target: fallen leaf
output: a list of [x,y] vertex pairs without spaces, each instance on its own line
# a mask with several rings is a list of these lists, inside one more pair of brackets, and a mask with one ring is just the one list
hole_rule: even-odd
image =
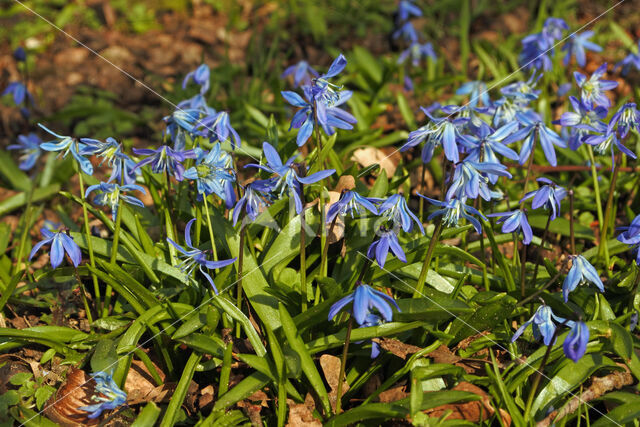
[[404,343],[396,339],[384,338],[374,338],[373,341],[378,343],[383,349],[405,360],[408,355],[416,353],[422,349],[419,347]]
[[89,412],[84,411],[79,409],[79,407],[95,404],[91,397],[95,395],[95,381],[91,378],[82,370],[71,368],[68,374],[65,382],[49,400],[45,406],[44,412],[47,417],[64,427],[70,427],[91,426],[99,424],[99,418],[93,419],[88,418]]
[[[331,389],[329,394],[329,398],[332,408],[335,410],[337,399],[337,389],[339,380],[341,361],[338,357],[332,355],[324,354],[320,358],[320,365],[323,371],[325,378]],[[349,386],[347,382],[343,380],[342,391],[343,395],[349,390]]]
[[286,426],[289,427],[321,427],[322,423],[314,417],[312,412],[315,408],[315,404],[311,395],[307,393],[304,403],[295,403],[292,399],[287,399],[287,404],[289,408],[289,417]]
[[351,160],[355,161],[364,167],[367,167],[375,164],[379,164],[381,168],[385,170],[387,176],[394,176],[397,166],[397,162],[394,162],[395,158],[396,153],[389,156],[383,150],[373,147],[365,147],[367,148],[356,149],[352,155]]

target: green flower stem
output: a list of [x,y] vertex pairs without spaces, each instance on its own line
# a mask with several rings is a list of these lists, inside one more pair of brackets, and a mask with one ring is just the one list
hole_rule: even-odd
[[[242,288],[243,272],[243,265],[246,228],[244,224],[245,223],[241,223],[240,235],[239,240],[238,262],[237,273],[237,286],[236,307],[242,311],[242,296],[243,292]],[[239,338],[241,337],[241,324],[238,322],[236,325],[236,337]]]
[[[321,277],[327,277],[327,264],[328,252],[330,244],[329,241],[329,237],[332,233],[338,218],[337,214],[332,221],[325,239],[323,246],[323,251],[321,257],[321,266],[320,270],[321,274]],[[323,219],[324,219],[324,215],[322,215]],[[324,225],[324,220],[323,222]]]
[[571,253],[576,254],[575,240],[574,229],[574,193],[572,188],[568,192],[569,197],[570,209],[570,235]]
[[207,223],[209,234],[213,255],[214,261],[218,261],[217,249],[216,248],[214,235],[211,221],[209,207],[206,194],[202,194],[203,198]]
[[[592,177],[594,189],[598,220],[600,225],[602,225],[604,221],[603,216],[602,205],[601,201],[597,170],[592,146],[587,144],[586,144],[589,157]],[[602,245],[602,234],[600,237],[600,242]]]
[[521,297],[524,298],[525,296],[525,286],[526,266],[527,246],[523,242],[521,252],[522,252],[521,259],[520,282],[521,293]]
[[[120,206],[117,211],[116,217],[116,221],[114,230],[113,241],[111,250],[110,265],[116,265],[117,255],[120,235],[122,218],[122,211],[124,208],[124,206]],[[102,317],[106,317],[108,315],[111,298],[112,288],[108,283],[105,292],[105,296],[104,305],[102,311]]]
[[229,388],[229,382],[231,370],[232,355],[233,345],[233,341],[234,340],[230,339],[226,346],[225,351],[223,357],[223,362],[220,374],[219,387],[218,396],[219,398],[227,392]]
[[530,420],[530,415],[531,407],[533,403],[535,395],[541,380],[543,370],[546,365],[559,330],[561,328],[556,328],[556,329],[551,340],[552,345],[551,343],[547,348],[539,369],[538,369],[528,396],[525,408],[524,417],[525,420]]
[[34,184],[32,183],[29,190],[27,201],[27,205],[25,209],[24,221],[23,228],[21,233],[20,240],[18,248],[17,260],[12,274],[15,275],[20,270],[22,262],[23,251],[25,246],[31,223],[32,217],[32,209],[31,209],[33,197],[34,189],[33,190]]
[[78,281],[82,296],[83,302],[84,307],[86,312],[86,316],[89,323],[89,327],[91,331],[93,328],[93,319],[86,295],[86,290],[82,281],[78,273],[77,268],[75,268],[75,273],[77,281]]
[[306,267],[306,244],[305,219],[304,200],[303,202],[303,209],[300,215],[300,266],[301,300],[301,309],[302,313],[306,312],[307,308],[307,298]]
[[611,213],[613,206],[613,201],[617,179],[619,172],[619,164],[621,156],[617,156],[615,161],[614,168],[610,182],[610,186],[602,225],[601,232],[599,252],[599,256],[604,255],[606,264],[605,263],[607,276],[611,277],[611,272],[609,268],[610,262],[607,240],[608,231]]
[[[426,163],[423,163],[422,168],[421,178],[420,185],[420,191],[425,191],[425,185],[426,167]],[[418,217],[422,223],[424,221],[423,215],[424,211],[424,198],[420,197],[419,198],[419,213]]]
[[442,229],[442,221],[438,220],[436,227],[432,235],[424,262],[418,279],[417,286],[413,295],[413,299],[422,296],[422,291],[423,291],[434,250],[436,245],[439,240]]
[[[176,231],[175,231],[171,216],[174,211],[170,192],[171,184],[170,178],[168,169],[165,172],[165,187],[164,191],[166,203],[166,205],[162,205],[164,213],[166,236],[174,241],[177,241],[176,236]],[[170,260],[172,265],[176,265],[177,250],[170,243],[168,246],[170,255]]]
[[[542,253],[544,250],[544,246],[548,232],[551,220],[551,212],[550,210],[547,220],[546,224],[541,241],[541,243],[537,254],[533,278],[531,282],[533,286],[535,286],[535,282],[537,278]],[[573,219],[570,220],[571,235],[573,239]],[[523,260],[526,258],[523,256]],[[524,293],[521,295],[524,297]],[[524,287],[522,291],[524,292]]]
[[287,377],[286,364],[283,358],[280,364],[279,368],[278,383],[278,391],[277,422],[277,427],[284,427],[286,423],[287,415],[287,389],[286,391]]
[[633,311],[635,298],[639,283],[640,283],[640,268],[634,261],[635,267],[635,272],[636,272],[633,285],[632,286],[632,290],[630,295],[629,302],[627,310],[627,314]]
[[[89,254],[89,261],[92,268],[95,268],[95,260],[91,235],[89,224],[88,213],[86,205],[84,182],[82,172],[76,165],[79,181],[81,197],[83,214],[85,237],[87,241],[87,246]],[[99,313],[101,310],[101,296],[97,276],[93,273],[91,273],[94,290],[96,309]],[[77,140],[75,144],[78,144]],[[78,149],[77,145],[75,149]]]
[[341,404],[343,383],[343,379],[345,375],[346,362],[352,329],[353,323],[353,316],[351,316],[348,323],[344,346],[341,361],[340,370],[338,378],[338,383],[336,393],[336,403],[335,414],[339,415],[341,411]]

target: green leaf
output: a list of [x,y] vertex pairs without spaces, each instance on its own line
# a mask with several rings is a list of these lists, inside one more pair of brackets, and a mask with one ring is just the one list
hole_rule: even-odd
[[24,384],[28,381],[33,377],[33,374],[29,372],[19,372],[21,373],[14,374],[9,380],[9,381],[12,385],[16,385],[19,386]]
[[200,352],[210,354],[215,357],[222,358],[224,354],[224,350],[226,346],[223,340],[216,336],[211,337],[197,333],[193,333],[188,336],[179,339],[177,340]]
[[214,406],[213,411],[218,411],[223,410],[246,398],[257,391],[261,389],[270,382],[270,377],[260,372],[254,372],[247,376],[230,390],[226,393],[218,398]]
[[449,298],[437,297],[437,301],[430,297],[429,298],[409,299],[396,300],[401,310],[394,314],[394,320],[401,322],[408,322],[420,320],[436,323],[444,322],[453,317],[457,317],[461,315],[471,313],[476,311],[460,301]]
[[114,340],[103,338],[97,342],[91,361],[91,366],[92,372],[110,372],[111,368],[117,363],[118,357],[116,350],[117,346]]
[[453,342],[458,342],[465,338],[486,330],[492,330],[510,316],[517,302],[514,298],[506,294],[497,294],[501,296],[496,301],[481,307],[471,314],[457,318],[452,324],[449,333],[455,336]]
[[361,71],[377,85],[380,85],[382,81],[382,70],[380,66],[380,62],[373,57],[369,51],[359,46],[355,46],[353,52],[355,60],[358,64]]
[[131,426],[132,427],[144,427],[151,426],[155,425],[156,421],[160,415],[161,409],[153,402],[147,403]]
[[180,379],[172,396],[163,418],[160,424],[160,427],[169,427],[175,425],[176,418],[181,406],[184,401],[196,368],[202,356],[194,351],[190,356],[182,372]]
[[0,150],[0,174],[10,184],[13,189],[27,192],[31,187],[31,178],[16,165],[9,153],[3,149],[4,150]]
[[327,426],[333,427],[353,425],[357,425],[366,420],[381,419],[389,420],[390,419],[404,419],[410,412],[403,406],[393,403],[369,403],[369,404],[358,406],[343,413],[338,416],[333,418],[326,422]]
[[398,92],[396,96],[397,103],[401,114],[407,125],[408,129],[414,129],[417,127],[414,115],[410,107],[406,98],[402,93],[403,92]]
[[[4,216],[8,213],[25,205],[28,203],[28,192],[22,192],[6,198],[0,202],[0,216]],[[48,186],[37,188],[33,191],[32,200],[33,203],[45,200],[57,194],[60,190],[60,184],[53,184]]]
[[637,402],[620,405],[601,417],[592,424],[591,427],[602,427],[609,426],[613,424],[622,425],[627,425],[640,419],[640,406]]
[[219,307],[227,313],[228,315],[241,324],[249,340],[258,356],[264,356],[266,353],[266,349],[263,344],[259,335],[249,320],[243,312],[232,303],[226,300],[224,296],[219,296],[213,299],[213,304]]
[[42,385],[35,390],[34,396],[36,399],[36,406],[40,411],[44,405],[51,396],[55,393],[56,389],[51,386],[47,385]]

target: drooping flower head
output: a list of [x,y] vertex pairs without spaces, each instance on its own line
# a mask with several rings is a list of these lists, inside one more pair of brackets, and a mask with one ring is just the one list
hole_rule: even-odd
[[234,208],[233,215],[233,223],[235,227],[243,208],[246,212],[246,216],[254,222],[262,210],[267,207],[273,202],[274,198],[271,192],[274,184],[274,180],[271,179],[267,180],[256,180],[244,186],[244,195],[239,199]]
[[19,168],[26,171],[32,169],[41,154],[40,145],[42,141],[35,133],[30,133],[27,135],[18,135],[18,143],[10,145],[6,148],[9,150],[17,150],[21,151]]
[[[218,290],[212,278],[203,268],[210,269],[216,269],[224,267],[235,262],[236,258],[226,260],[214,261],[207,260],[207,253],[212,251],[204,251],[193,246],[190,233],[192,225],[195,220],[195,218],[187,223],[185,230],[185,237],[186,249],[167,237],[167,241],[177,249],[182,254],[183,260],[178,267],[190,277],[196,266],[209,282],[217,296]],[[216,242],[211,242],[212,246]]]
[[267,164],[265,165],[253,164],[249,164],[244,167],[256,167],[276,175],[278,180],[275,183],[273,191],[278,192],[281,196],[286,190],[294,199],[297,214],[300,214],[303,210],[302,197],[302,185],[312,184],[321,180],[335,173],[335,169],[324,170],[312,174],[308,176],[301,177],[298,175],[297,166],[294,161],[298,154],[295,154],[283,163],[275,148],[267,142],[263,142],[263,151]]
[[198,155],[196,161],[196,165],[188,169],[184,172],[183,177],[189,180],[196,180],[198,194],[207,196],[211,194],[215,194],[227,203],[228,208],[235,204],[235,194],[233,191],[233,182],[235,182],[236,178],[233,168],[231,156],[221,148],[220,144],[216,143],[208,153],[200,149],[196,149]]
[[524,140],[519,157],[519,164],[524,165],[534,150],[534,144],[537,138],[542,148],[546,158],[552,166],[557,166],[557,161],[554,146],[566,148],[566,144],[562,138],[553,130],[547,126],[539,115],[531,110],[525,113],[516,113],[516,118],[523,127],[506,138],[503,142],[507,144],[518,141]]
[[477,106],[479,101],[481,101],[482,105],[486,106],[490,105],[490,100],[487,87],[485,83],[481,81],[471,81],[465,83],[456,91],[456,95],[469,95],[469,99],[468,104],[473,107]]
[[338,215],[343,216],[349,214],[353,217],[355,212],[358,216],[362,207],[375,215],[378,215],[378,211],[375,204],[382,201],[381,199],[364,197],[354,191],[344,191],[341,195],[339,200],[330,206],[327,212],[326,219],[326,223],[331,223]]
[[502,233],[522,232],[523,238],[522,242],[526,245],[530,244],[533,236],[532,230],[527,218],[526,213],[522,210],[515,210],[515,211],[500,213],[489,214],[488,217],[499,217],[498,223],[502,223]]
[[450,116],[438,118],[432,116],[429,110],[422,107],[419,107],[429,119],[429,123],[410,133],[407,141],[400,149],[401,153],[425,141],[425,145],[423,148],[422,159],[425,164],[430,161],[436,147],[442,145],[447,159],[453,162],[459,162],[459,154],[458,143],[462,137],[460,131],[460,127],[464,126],[469,120],[469,118],[451,118]]
[[402,248],[399,243],[397,235],[394,229],[389,230],[382,226],[378,234],[379,238],[370,245],[367,252],[367,258],[375,258],[379,266],[383,269],[387,256],[390,251],[400,260],[406,263],[406,257]]
[[589,335],[590,337],[588,326],[582,321],[572,322],[571,329],[563,344],[563,349],[566,356],[570,359],[577,363],[586,352],[586,348],[589,341]]
[[572,266],[563,283],[562,289],[565,302],[569,301],[568,300],[569,293],[576,289],[577,286],[587,283],[591,283],[595,285],[600,292],[604,292],[604,286],[595,268],[581,255],[575,255],[571,257],[572,259]]
[[408,20],[413,16],[418,17],[422,16],[422,11],[418,6],[413,3],[413,0],[401,0],[398,4],[397,14],[396,19],[398,23],[401,23]]
[[182,84],[182,88],[185,89],[190,80],[193,80],[196,84],[200,86],[200,94],[204,94],[208,91],[210,83],[210,72],[209,67],[205,64],[201,64],[197,69],[188,73],[185,77]]
[[[465,160],[477,163],[489,163],[500,164],[498,154],[512,160],[518,160],[518,154],[502,142],[505,138],[518,129],[518,122],[511,122],[495,130],[485,123],[483,121],[478,128],[474,126],[475,135],[465,135],[465,137],[461,142],[466,149],[468,155]],[[489,174],[489,180],[493,185],[497,180],[499,175]]]
[[556,326],[553,321],[560,323],[565,323],[570,324],[565,319],[555,315],[550,307],[544,304],[539,306],[534,315],[526,322],[519,327],[511,339],[513,343],[524,331],[529,325],[532,325],[534,338],[538,340],[541,336],[545,345],[551,345],[556,330]]
[[412,232],[414,222],[418,227],[423,235],[424,233],[424,229],[421,222],[416,215],[411,212],[403,195],[401,194],[394,194],[382,203],[378,209],[378,213],[394,223],[392,228],[399,226],[406,232]]
[[[183,151],[186,146],[186,138],[188,134],[192,139],[197,135],[196,126],[202,114],[201,108],[188,108],[184,103],[180,103],[173,113],[163,119],[167,126],[163,136],[163,140],[168,134],[173,144],[173,150],[178,151]],[[198,98],[204,102],[204,97]],[[215,114],[215,109],[212,113]],[[188,102],[191,103],[193,99]]]
[[437,56],[433,48],[432,43],[428,42],[422,44],[418,42],[414,42],[406,49],[400,54],[397,60],[397,64],[402,64],[409,58],[411,58],[411,64],[413,67],[417,67],[422,59],[431,58],[432,62],[437,60]]
[[15,60],[19,62],[25,62],[26,60],[26,54],[25,50],[21,45],[14,50],[13,55]]
[[606,131],[609,133],[616,130],[621,140],[627,136],[630,129],[635,129],[637,132],[640,128],[640,111],[637,110],[635,103],[627,103],[620,107],[620,109],[612,117]]
[[442,216],[443,223],[448,227],[458,227],[460,218],[461,216],[469,221],[474,227],[478,234],[482,234],[482,227],[480,222],[472,215],[476,215],[485,220],[486,220],[483,214],[473,207],[466,204],[466,198],[460,199],[455,198],[444,201],[440,201],[426,197],[419,193],[417,195],[427,200],[432,204],[441,208],[436,210],[429,215],[428,221],[437,216]]
[[103,371],[102,370],[91,375],[96,384],[94,394],[91,399],[99,403],[92,405],[79,407],[79,409],[91,413],[87,417],[90,419],[94,419],[100,416],[103,411],[112,410],[126,403],[127,394],[118,387],[111,375]]
[[369,314],[378,314],[387,322],[391,322],[393,315],[392,306],[395,306],[398,311],[400,310],[396,302],[392,297],[365,284],[359,284],[351,294],[341,299],[331,306],[328,316],[329,320],[333,319],[339,312],[349,304],[352,303],[351,312],[356,322],[360,325],[364,325]]
[[503,176],[511,179],[512,175],[507,171],[507,167],[499,163],[488,163],[490,162],[479,163],[466,159],[456,164],[451,179],[451,184],[446,196],[447,201],[453,198],[462,199],[475,199],[480,195],[484,200],[501,199],[502,193],[490,189],[488,185],[494,175],[496,177]]
[[579,146],[583,143],[585,138],[592,132],[602,133],[606,131],[607,127],[603,121],[608,112],[606,108],[601,106],[595,106],[590,102],[586,103],[570,95],[569,100],[575,112],[568,111],[563,113],[559,120],[552,123],[558,124],[571,129],[569,137],[569,147],[573,150],[577,150]]
[[286,68],[280,77],[283,79],[289,76],[293,76],[294,87],[299,87],[302,85],[310,85],[312,82],[312,78],[319,77],[319,73],[315,69],[311,67],[307,61],[302,60],[297,63]]
[[217,141],[221,143],[229,140],[233,150],[241,146],[241,140],[239,135],[234,128],[230,125],[229,114],[225,111],[221,111],[204,118],[196,124],[196,127],[200,128],[200,134],[209,138],[211,142]]
[[135,206],[144,207],[144,203],[136,197],[123,194],[126,192],[133,191],[139,191],[144,194],[146,193],[143,187],[133,184],[120,185],[115,183],[103,183],[90,186],[86,189],[85,197],[88,197],[91,192],[98,191],[101,193],[94,197],[93,202],[98,205],[104,206],[108,206],[111,208],[113,221],[116,219],[118,209],[121,201]]
[[20,106],[27,100],[33,102],[33,97],[28,91],[25,85],[21,82],[11,82],[5,89],[1,95],[2,97],[10,93],[14,102],[16,106]]
[[587,39],[591,38],[594,34],[594,32],[589,30],[590,31],[585,31],[579,34],[571,34],[567,43],[563,46],[562,50],[566,52],[563,62],[566,67],[569,64],[571,57],[575,55],[576,62],[580,67],[584,67],[586,63],[586,49],[595,52],[601,52],[603,48]]
[[29,256],[29,260],[45,245],[50,244],[50,261],[51,265],[55,270],[62,262],[66,253],[73,264],[76,268],[80,264],[82,259],[81,252],[79,247],[70,236],[63,231],[54,232],[45,227],[40,230],[45,239],[35,244]]
[[59,141],[51,141],[42,143],[40,146],[41,150],[50,151],[63,152],[62,156],[65,157],[70,152],[80,167],[82,171],[88,175],[93,175],[93,167],[90,161],[81,155],[82,150],[85,146],[76,139],[69,136],[65,136],[59,135],[50,130],[38,122],[38,126],[50,134],[59,139]]
[[626,76],[632,67],[639,71],[640,71],[640,41],[639,39],[637,49],[637,53],[631,52],[621,61],[615,65],[615,69],[621,68],[623,76]]
[[188,158],[195,158],[196,154],[193,150],[179,151],[173,149],[166,145],[164,145],[157,149],[141,149],[133,148],[134,154],[148,156],[136,165],[136,169],[148,164],[151,164],[152,173],[168,173],[174,176],[176,180],[183,181],[184,166],[181,164]]
[[616,239],[625,244],[630,245],[632,250],[636,251],[636,264],[640,266],[640,250],[638,250],[640,247],[640,215],[635,217],[632,221],[629,226],[618,227],[618,230],[622,230],[622,233]]
[[537,209],[544,206],[544,209],[551,210],[550,216],[553,221],[560,213],[561,205],[561,201],[567,194],[566,190],[562,187],[558,186],[552,181],[546,178],[542,177],[537,179],[537,182],[542,184],[538,189],[527,193],[520,201],[520,203],[533,197],[532,204],[532,208]]
[[122,145],[117,142],[114,138],[108,137],[105,142],[96,139],[84,138],[80,139],[84,146],[81,151],[81,155],[95,155],[102,158],[100,165],[105,161],[112,167],[112,172],[109,178],[109,182],[113,181],[119,183],[123,171],[124,171],[123,182],[126,184],[134,184],[136,179],[136,175],[140,173],[136,166],[135,162],[126,154],[122,150]]

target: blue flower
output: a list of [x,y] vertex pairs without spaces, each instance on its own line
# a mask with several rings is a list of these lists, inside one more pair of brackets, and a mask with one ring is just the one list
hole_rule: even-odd
[[[206,256],[208,251],[201,250],[193,246],[190,234],[191,228],[195,218],[187,223],[185,230],[185,238],[186,248],[179,245],[171,239],[167,238],[167,241],[179,251],[184,259],[180,265],[180,269],[188,275],[190,276],[197,265],[200,271],[210,283],[216,295],[218,294],[218,290],[211,276],[202,268],[213,269],[222,268],[235,262],[236,258],[228,259],[230,260],[213,261],[207,260]],[[215,242],[211,242],[212,246]]]
[[532,208],[537,209],[541,207],[552,210],[550,217],[552,221],[559,215],[561,207],[560,201],[568,194],[565,189],[557,185],[547,178],[538,178],[537,181],[543,184],[536,190],[527,193],[520,201],[521,204],[525,200],[532,198]]
[[519,62],[524,70],[530,70],[531,68],[539,70],[547,71],[552,68],[552,62],[549,54],[552,50],[553,44],[553,40],[551,40],[542,33],[537,33],[525,37],[522,41],[523,49],[519,57]]
[[40,145],[42,140],[34,133],[30,133],[27,135],[18,135],[18,144],[12,144],[7,147],[8,150],[20,150],[21,152],[19,168],[22,170],[30,170],[35,164],[41,153]]
[[111,375],[102,371],[91,374],[96,384],[94,394],[92,400],[100,403],[92,405],[79,407],[78,409],[92,413],[87,417],[90,419],[94,419],[100,416],[103,411],[114,409],[126,403],[127,394],[118,387]]
[[614,159],[615,155],[615,148],[616,148],[625,154],[635,159],[637,155],[623,145],[619,139],[616,132],[612,130],[611,132],[606,131],[600,134],[588,135],[584,137],[584,143],[594,146],[594,151],[599,154],[604,154],[607,150],[611,152],[612,166],[612,170],[615,163]]
[[260,213],[261,208],[266,208],[271,204],[274,198],[271,193],[274,182],[273,180],[257,180],[247,184],[244,188],[244,193],[243,197],[239,199],[234,208],[233,215],[233,223],[235,227],[240,214],[244,207],[247,216],[254,222]]
[[20,46],[14,50],[13,55],[15,60],[19,62],[25,62],[26,60],[26,53],[23,47]]
[[294,161],[298,154],[291,157],[283,164],[275,148],[265,141],[263,144],[263,151],[268,165],[249,164],[244,167],[256,167],[271,173],[275,174],[278,178],[274,186],[274,192],[279,191],[280,196],[286,191],[293,196],[296,208],[296,212],[299,214],[303,211],[302,198],[302,184],[308,185],[319,181],[335,173],[335,169],[324,170],[317,172],[305,177],[299,177],[296,168]]
[[181,181],[183,180],[184,167],[181,163],[188,158],[195,158],[196,154],[193,150],[181,151],[175,150],[165,145],[155,150],[151,149],[133,149],[134,154],[150,156],[139,162],[135,167],[136,169],[148,164],[151,164],[152,173],[163,173],[167,172],[175,177],[176,180]]
[[373,309],[387,322],[391,321],[393,316],[392,305],[399,311],[401,311],[393,298],[382,292],[376,290],[365,284],[359,284],[353,293],[341,299],[332,305],[329,311],[328,319],[331,320],[346,306],[352,302],[352,308],[351,313],[358,325],[362,326],[372,319],[367,317],[371,314],[376,314]]
[[397,64],[401,64],[405,62],[410,56],[411,58],[412,66],[416,68],[419,64],[422,58],[430,58],[434,61],[436,61],[437,57],[431,43],[426,43],[422,44],[418,42],[413,43],[405,50],[400,54],[397,60]]
[[559,120],[552,123],[558,124],[571,129],[569,140],[569,146],[572,150],[576,150],[584,141],[589,132],[603,132],[608,128],[602,121],[606,116],[608,112],[606,108],[601,106],[594,106],[591,102],[585,103],[570,95],[569,100],[575,112],[565,111]]
[[[165,132],[163,136],[169,135],[174,144],[174,150],[179,151],[185,150],[186,142],[186,134],[190,134],[193,137],[196,133],[196,128],[202,112],[200,108],[186,108],[181,107],[181,104],[185,107],[181,102],[171,115],[164,117],[163,120],[167,125]],[[202,100],[204,103],[204,98],[197,98]],[[215,115],[215,110],[212,111]]]
[[309,64],[309,63],[303,60],[297,63],[286,68],[280,77],[283,79],[293,74],[294,87],[298,87],[302,84],[309,85],[312,81],[312,77],[319,77],[319,73],[313,68]]
[[563,46],[562,50],[566,52],[563,62],[566,67],[569,63],[572,55],[575,55],[576,61],[580,67],[584,67],[586,63],[586,54],[585,50],[590,50],[594,52],[598,52],[602,51],[602,47],[588,40],[588,39],[594,35],[594,32],[589,30],[579,34],[571,34],[568,42]]
[[339,98],[337,89],[341,89],[341,87],[331,83],[327,80],[336,76],[343,71],[347,64],[347,61],[343,54],[340,54],[332,63],[326,73],[317,78],[313,79],[311,89],[311,98],[316,105],[318,117],[318,119],[322,124],[323,120],[322,117],[324,114],[322,110],[326,107],[332,107]]
[[[518,160],[518,154],[513,150],[501,142],[518,128],[518,122],[511,122],[495,130],[490,127],[486,123],[482,122],[478,128],[474,127],[475,135],[465,135],[465,139],[461,140],[461,144],[467,148],[468,155],[465,160],[478,163],[490,163],[499,164],[500,162],[497,156],[499,154],[512,160]],[[495,184],[499,176],[492,173],[489,177],[491,183]]]
[[533,72],[528,80],[525,82],[520,81],[509,84],[501,88],[500,90],[503,95],[513,100],[520,106],[525,106],[530,102],[538,98],[541,92],[535,88],[543,73],[539,73]]
[[562,39],[563,32],[569,29],[568,24],[561,18],[550,17],[545,20],[543,27],[542,34],[549,40],[558,40]]
[[626,244],[631,245],[631,249],[636,252],[636,264],[640,265],[640,215],[634,218],[629,226],[623,226],[616,229],[624,231],[616,238],[621,242]]
[[397,21],[402,22],[407,20],[411,18],[411,16],[419,17],[422,16],[422,12],[420,8],[413,3],[413,0],[400,0],[397,11]]
[[555,131],[545,125],[541,117],[533,111],[525,113],[516,113],[516,118],[523,126],[523,128],[515,132],[503,141],[507,144],[524,139],[519,158],[519,163],[522,165],[526,163],[534,148],[534,144],[537,136],[539,140],[546,158],[552,166],[556,166],[557,163],[554,145],[562,148],[566,148],[566,144]]
[[511,211],[512,212],[497,213],[486,215],[489,217],[499,217],[498,223],[503,223],[502,230],[503,233],[509,233],[521,231],[523,235],[523,244],[527,245],[531,242],[533,235],[525,213],[521,210]]
[[[382,322],[382,318],[378,315],[370,313],[365,317],[365,322],[358,327],[368,327],[379,326]],[[372,347],[370,356],[372,360],[378,357],[380,353],[380,347],[377,342],[371,340],[371,345]]]
[[421,222],[410,210],[403,195],[401,194],[394,194],[381,204],[378,210],[379,214],[393,221],[394,229],[397,224],[406,232],[411,232],[413,228],[413,223],[415,222],[419,228],[422,234],[424,234],[424,229]]
[[627,55],[623,60],[616,64],[615,68],[622,68],[622,75],[626,75],[630,71],[631,67],[633,67],[640,71],[640,39],[638,42],[638,53],[634,53],[632,52]]
[[190,80],[193,80],[196,84],[201,86],[200,90],[200,94],[204,94],[208,91],[210,83],[210,72],[209,67],[205,64],[201,64],[197,69],[188,73],[185,77],[182,84],[182,88],[185,89]]
[[187,179],[196,181],[198,193],[207,196],[214,193],[224,200],[229,202],[231,207],[235,202],[235,195],[231,183],[235,182],[236,178],[235,173],[232,167],[232,161],[231,156],[222,149],[219,143],[216,143],[208,153],[200,150],[195,165],[184,172],[183,177]]
[[400,25],[398,29],[392,33],[392,38],[395,39],[402,38],[406,41],[410,43],[414,43],[418,42],[419,37],[417,32],[411,21],[407,21]]
[[82,259],[80,249],[78,246],[69,235],[62,231],[54,232],[46,228],[41,228],[41,233],[45,239],[35,244],[28,259],[31,260],[37,251],[43,246],[47,244],[51,244],[50,253],[50,260],[52,268],[57,268],[63,261],[65,252],[67,253],[74,266],[78,267]]
[[569,301],[568,300],[569,293],[576,289],[577,286],[589,282],[595,285],[600,292],[604,292],[604,286],[595,268],[581,255],[575,255],[571,257],[572,259],[572,266],[563,283],[562,289],[565,302]]
[[231,125],[229,119],[229,115],[225,110],[209,116],[202,119],[197,125],[197,127],[203,127],[200,133],[204,136],[208,136],[212,142],[214,141],[225,142],[231,136],[230,142],[233,150],[234,149],[241,146],[241,140],[239,135]]
[[626,103],[613,115],[607,128],[607,132],[612,132],[614,127],[622,140],[627,136],[630,129],[635,129],[636,131],[640,129],[640,111],[637,110],[635,103]]
[[607,71],[607,63],[604,63],[587,79],[585,75],[576,71],[574,73],[574,77],[578,85],[581,89],[581,97],[584,103],[591,103],[605,107],[610,109],[611,103],[608,97],[604,94],[604,91],[611,90],[617,87],[618,83],[614,81],[606,80],[601,79]]
[[575,362],[577,362],[586,352],[586,348],[589,341],[589,330],[587,325],[581,321],[574,322],[563,344],[563,349],[566,356]]
[[457,142],[462,138],[459,127],[465,124],[470,120],[467,118],[459,118],[451,119],[449,116],[440,118],[433,117],[427,109],[420,107],[423,112],[431,120],[428,124],[410,133],[407,141],[400,149],[400,151],[405,151],[425,141],[425,144],[422,154],[422,159],[425,164],[431,160],[435,148],[440,145],[444,146],[445,157],[452,162],[459,162],[459,152]]
[[532,325],[534,338],[538,340],[541,336],[545,345],[550,345],[556,330],[556,326],[553,322],[553,320],[560,323],[565,323],[566,319],[559,317],[554,314],[549,306],[542,304],[537,310],[533,316],[529,320],[519,327],[511,339],[513,343],[524,331],[529,325]]
[[417,192],[417,195],[427,200],[432,204],[442,208],[435,211],[428,216],[428,221],[437,216],[443,216],[443,223],[448,227],[457,227],[460,217],[461,216],[469,221],[474,227],[479,235],[482,231],[482,227],[479,221],[471,215],[476,215],[486,220],[483,214],[476,209],[470,206],[465,203],[466,199],[450,199],[444,202],[429,198]]
[[337,215],[343,216],[350,213],[353,218],[354,212],[359,215],[361,207],[366,209],[375,215],[378,215],[378,211],[374,203],[378,203],[382,199],[364,197],[354,191],[346,191],[341,194],[340,199],[329,207],[326,217],[326,222],[331,223]]
[[492,176],[503,176],[509,178],[513,176],[507,171],[507,167],[501,164],[488,162],[480,163],[465,159],[465,160],[456,164],[452,178],[450,187],[446,195],[447,200],[454,198],[463,199],[468,198],[475,199],[479,195],[485,200],[498,199],[502,197],[502,193],[491,190],[488,185]]
[[480,100],[484,106],[490,105],[490,100],[487,87],[485,83],[481,81],[472,81],[464,83],[456,92],[456,95],[470,95],[470,98],[468,104],[474,108]]
[[379,239],[373,242],[368,249],[367,253],[367,257],[371,258],[375,258],[381,268],[383,268],[388,254],[390,250],[400,260],[406,263],[406,257],[402,248],[399,243],[398,238],[395,231],[386,229],[382,227],[379,234]]
[[50,130],[38,122],[38,126],[50,134],[59,139],[59,141],[53,141],[45,142],[40,145],[40,149],[47,151],[64,151],[63,158],[70,152],[79,165],[82,171],[88,175],[93,175],[93,167],[90,161],[81,155],[82,150],[85,146],[76,139],[69,136],[65,136],[59,135]]
[[509,124],[516,121],[516,114],[520,112],[526,111],[526,105],[523,106],[521,100],[515,101],[507,97],[504,97],[497,100],[492,103],[493,115],[492,123],[495,128]]
[[135,197],[122,194],[125,192],[132,191],[139,191],[144,194],[146,193],[143,187],[133,184],[119,185],[115,183],[103,183],[90,186],[86,189],[85,197],[88,197],[91,192],[98,191],[102,192],[94,197],[93,202],[98,205],[111,207],[112,217],[115,221],[117,214],[118,208],[121,200],[129,204],[141,207],[144,207],[144,203]]
[[103,158],[100,165],[106,160],[112,168],[112,172],[108,181],[112,181],[119,182],[121,173],[124,167],[124,184],[135,184],[136,176],[140,171],[135,168],[136,164],[129,156],[122,152],[122,146],[113,137],[108,137],[105,142],[96,139],[84,138],[79,139],[84,144],[79,154],[86,155],[95,155]]
[[12,82],[6,87],[1,96],[4,96],[11,93],[14,102],[16,106],[19,106],[27,99],[33,102],[33,97],[28,91],[26,87],[23,83],[19,82]]

